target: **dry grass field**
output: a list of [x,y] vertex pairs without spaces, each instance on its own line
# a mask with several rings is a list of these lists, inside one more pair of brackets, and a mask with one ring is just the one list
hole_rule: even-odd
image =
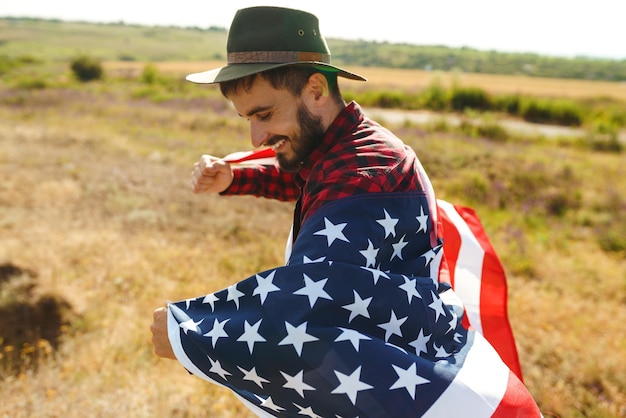
[[[493,94],[521,94],[535,96],[578,99],[587,99],[610,98],[626,102],[626,83],[587,80],[562,79],[470,73],[450,73],[409,69],[374,68],[370,67],[354,67],[345,67],[359,74],[365,75],[368,80],[366,84],[358,82],[348,82],[347,87],[356,89],[361,88],[399,88],[413,90],[424,89],[436,80],[449,87],[454,83],[458,83],[464,86],[478,87]],[[192,72],[198,72],[224,65],[224,62],[163,62],[154,64],[162,71],[182,76]],[[108,70],[119,73],[134,74],[141,72],[145,64],[138,62],[109,62],[104,65]]]
[[[110,81],[36,90],[20,90],[0,85],[0,318],[0,417],[250,417],[229,392],[189,375],[178,363],[157,358],[151,351],[149,327],[152,310],[168,300],[177,300],[218,290],[259,271],[281,264],[293,205],[249,197],[196,196],[189,191],[189,173],[194,162],[203,152],[218,155],[249,148],[247,126],[212,89],[202,97],[155,102],[133,96],[137,82]],[[443,132],[424,126],[405,124],[392,128],[415,149],[429,173],[440,198],[476,208],[507,271],[509,282],[509,308],[526,382],[546,416],[626,418],[626,309],[626,252],[623,246],[626,232],[626,167],[623,154],[599,152],[565,143],[531,138],[498,142],[453,131]],[[537,93],[586,94],[588,82],[553,81],[552,87],[533,82],[483,76],[485,85],[498,89],[525,88]],[[375,84],[401,83],[400,73],[363,69]],[[164,71],[191,72],[207,67],[192,63],[164,64]],[[624,86],[614,84],[605,89],[593,83],[598,94],[616,95]],[[116,74],[128,73],[128,66],[111,63],[106,68]],[[432,74],[420,73],[425,83]]]
[[401,69],[389,69],[361,67],[352,69],[360,74],[367,74],[369,83],[386,87],[395,87],[421,89],[432,83],[434,79],[439,79],[443,85],[449,86],[456,82],[464,86],[471,86],[480,88],[493,94],[525,94],[533,96],[540,96],[576,99],[606,97],[624,101],[626,97],[626,83],[557,79],[522,76],[516,76],[470,73],[453,73],[431,72],[421,70]]

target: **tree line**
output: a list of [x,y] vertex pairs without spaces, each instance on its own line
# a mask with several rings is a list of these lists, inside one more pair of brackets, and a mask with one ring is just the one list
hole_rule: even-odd
[[576,57],[572,58],[540,55],[533,53],[515,53],[479,50],[467,47],[455,48],[443,46],[427,46],[408,44],[394,44],[385,42],[357,41],[330,39],[328,43],[333,53],[333,61],[361,66],[432,70],[437,71],[458,71],[476,73],[512,75],[525,75],[537,77],[615,81],[626,81],[626,59],[616,60],[587,57]]

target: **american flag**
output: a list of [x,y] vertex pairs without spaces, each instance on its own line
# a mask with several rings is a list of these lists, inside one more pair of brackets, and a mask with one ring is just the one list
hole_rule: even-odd
[[445,261],[440,271],[439,280],[449,282],[465,308],[465,324],[480,332],[492,344],[509,368],[523,381],[521,367],[507,310],[507,287],[505,271],[475,211],[470,208],[452,204],[442,200],[437,200],[438,208],[443,228]]
[[542,415],[525,387],[481,333],[464,326],[464,306],[448,283],[438,280],[443,245],[432,245],[431,235],[433,224],[426,195],[414,193],[358,195],[327,204],[306,220],[293,246],[287,265],[256,274],[225,289],[200,297],[168,305],[168,333],[176,357],[188,371],[204,379],[230,388],[246,405],[260,416],[301,417],[446,417],[455,416],[490,417],[532,417]]

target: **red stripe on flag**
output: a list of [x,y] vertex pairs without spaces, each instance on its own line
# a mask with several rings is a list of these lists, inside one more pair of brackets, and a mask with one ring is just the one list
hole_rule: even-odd
[[256,160],[263,160],[275,157],[275,151],[271,148],[256,149],[258,150],[248,151],[236,152],[223,157],[223,160],[233,164],[238,163],[249,162],[253,162]]
[[[487,340],[491,343],[507,365],[519,379],[523,381],[522,373],[514,338],[508,317],[507,306],[507,295],[506,274],[474,210],[470,208],[452,205],[455,211],[463,220],[484,252],[480,281],[480,301],[479,305],[480,329]],[[441,207],[439,212],[442,220],[444,237],[444,256],[448,266],[452,287],[463,285],[455,282],[463,277],[455,277],[455,271],[463,266],[458,265],[458,256],[460,252],[461,245],[470,245],[469,240],[463,241],[456,225]],[[459,297],[463,298],[462,292]]]
[[455,280],[455,275],[457,260],[459,255],[461,244],[461,238],[459,233],[452,221],[450,219],[445,211],[441,210],[439,212],[443,227],[444,245],[444,254],[447,266],[450,283],[454,288]]
[[510,373],[506,391],[502,399],[491,418],[516,418],[541,417],[542,415],[537,405],[528,390],[515,374]]

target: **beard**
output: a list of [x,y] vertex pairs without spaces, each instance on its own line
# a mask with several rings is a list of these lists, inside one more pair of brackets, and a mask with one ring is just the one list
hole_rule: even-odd
[[316,118],[303,104],[299,104],[298,107],[297,117],[300,128],[299,134],[294,135],[290,138],[282,136],[276,138],[271,142],[275,142],[281,139],[288,139],[292,152],[289,156],[282,153],[275,155],[281,169],[288,172],[297,172],[303,163],[309,156],[323,141],[325,135],[325,131],[320,118]]

